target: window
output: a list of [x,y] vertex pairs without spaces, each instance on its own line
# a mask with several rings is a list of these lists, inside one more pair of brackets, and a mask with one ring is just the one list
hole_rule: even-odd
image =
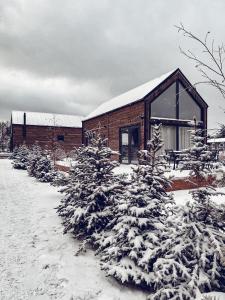
[[188,93],[184,87],[179,83],[179,119],[188,120],[193,120],[194,118],[199,121],[201,120],[201,109],[191,96]]
[[[163,147],[159,150],[158,154],[163,154],[165,150],[176,150],[176,127],[174,126],[162,126],[161,129],[161,138],[163,141]],[[151,126],[151,138],[153,133],[154,127],[155,126]]]
[[179,149],[186,149],[190,147],[191,145],[191,130],[193,130],[193,128],[187,127],[179,127]]
[[174,83],[164,92],[153,101],[151,105],[151,117],[165,118],[169,118],[176,119],[176,83]]
[[58,135],[57,137],[57,141],[64,141],[64,135]]
[[172,150],[170,149],[175,150],[176,148],[176,127],[174,126],[162,126],[161,133],[161,137],[164,143],[163,150],[168,150],[166,149]]
[[124,163],[137,163],[137,152],[139,151],[140,145],[140,130],[139,126],[131,126],[129,127],[121,128],[120,133],[120,146],[121,162]]
[[129,145],[128,138],[128,130],[129,129],[125,128],[121,130],[121,162],[124,163],[129,163],[128,154],[128,143]]
[[[150,133],[152,129],[154,123],[159,122],[162,124],[161,136],[164,141],[164,145],[162,151],[169,149],[177,150],[191,147],[190,134],[191,129],[195,126],[199,126],[198,121],[202,121],[204,120],[202,112],[205,109],[199,105],[179,80],[177,80],[160,95],[151,102],[151,99],[147,104],[148,114],[150,118],[148,133]],[[189,121],[193,121],[196,120],[196,124]],[[158,118],[160,120],[154,120],[154,118]],[[178,89],[178,95],[177,92],[177,87]]]
[[131,127],[130,130],[130,162],[134,164],[138,162],[137,157],[137,153],[139,150],[139,128],[137,127]]

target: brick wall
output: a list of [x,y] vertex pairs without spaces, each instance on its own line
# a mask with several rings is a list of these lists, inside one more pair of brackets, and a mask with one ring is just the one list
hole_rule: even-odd
[[[67,152],[71,151],[75,147],[81,146],[82,140],[82,128],[55,127],[55,128],[45,126],[41,126],[27,125],[26,128],[26,137],[25,141],[28,146],[32,145],[37,141],[41,147],[51,149],[53,145],[53,140],[57,140],[57,135],[64,135],[64,142],[59,142],[59,145]],[[13,134],[12,147],[20,145],[24,142],[23,135],[23,125],[13,125],[12,128]]]
[[[167,189],[167,193],[168,192],[179,190],[188,190],[195,189],[201,187],[213,186],[216,187],[218,183],[215,176],[207,176],[209,177],[203,180],[196,180],[196,178],[187,177],[185,178],[175,178],[171,180],[171,187]],[[70,168],[71,167],[60,165],[61,164],[56,164],[55,166],[58,171],[60,171],[69,172]]]
[[191,178],[176,178],[172,180],[171,187],[166,191],[174,191],[179,190],[194,189],[200,187],[212,186],[216,186],[216,180],[214,176],[208,176],[208,178],[198,180],[195,178],[189,177]]
[[[134,125],[140,125],[141,135],[141,149],[144,149],[144,119],[140,117],[144,115],[144,101],[141,101],[130,105],[105,114],[101,116],[96,117],[89,120],[83,121],[83,132],[90,130],[96,130],[100,124],[101,130],[101,134],[108,138],[108,144],[110,148],[116,151],[119,151],[119,128]],[[117,158],[119,157],[114,157]]]

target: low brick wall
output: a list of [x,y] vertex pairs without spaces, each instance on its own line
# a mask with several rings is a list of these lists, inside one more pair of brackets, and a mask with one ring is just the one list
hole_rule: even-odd
[[208,179],[198,180],[197,179],[192,177],[188,178],[176,178],[172,179],[172,183],[170,188],[166,191],[186,190],[187,189],[194,189],[198,187],[205,187],[210,185],[211,186],[216,186],[216,180],[214,176],[208,176]]
[[[203,180],[195,180],[197,179],[192,177],[188,178],[175,178],[171,180],[171,187],[167,189],[168,192],[172,191],[181,190],[194,189],[198,187],[212,186],[216,186],[216,180],[214,176],[208,176],[208,178]],[[70,168],[70,167],[65,166],[57,164],[55,166],[57,170],[65,172],[69,172]]]
[[58,171],[69,172],[70,168],[70,167],[57,164],[55,164],[55,167]]

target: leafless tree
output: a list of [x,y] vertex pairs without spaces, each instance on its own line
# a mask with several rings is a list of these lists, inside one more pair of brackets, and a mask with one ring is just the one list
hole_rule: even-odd
[[200,47],[201,52],[198,54],[194,53],[190,50],[184,50],[180,47],[180,52],[195,63],[195,67],[199,70],[204,80],[199,82],[195,84],[203,83],[207,84],[216,88],[222,95],[225,99],[225,72],[224,68],[225,54],[225,47],[223,43],[218,45],[214,45],[214,39],[210,37],[210,32],[208,31],[203,39],[194,34],[186,29],[182,23],[178,26],[174,26],[178,29],[178,32],[180,32],[186,37],[196,42]]
[[9,150],[10,134],[10,125],[8,121],[4,121],[0,122],[0,151],[7,151]]
[[57,160],[60,160],[66,157],[65,148],[64,150],[63,144],[58,141],[57,138],[57,132],[56,127],[58,127],[57,120],[55,115],[54,113],[52,120],[52,126],[49,128],[50,132],[49,138],[51,143],[51,145],[49,151],[50,155],[54,165],[55,166]]

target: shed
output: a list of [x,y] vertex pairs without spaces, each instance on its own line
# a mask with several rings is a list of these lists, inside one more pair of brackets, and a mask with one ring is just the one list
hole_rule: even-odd
[[13,150],[15,146],[18,146],[25,143],[29,146],[33,145],[37,141],[42,148],[52,149],[54,144],[58,143],[66,152],[71,151],[75,147],[80,146],[82,141],[82,117],[80,116],[59,114],[47,113],[34,112],[20,111],[12,111],[11,118],[11,150]]

